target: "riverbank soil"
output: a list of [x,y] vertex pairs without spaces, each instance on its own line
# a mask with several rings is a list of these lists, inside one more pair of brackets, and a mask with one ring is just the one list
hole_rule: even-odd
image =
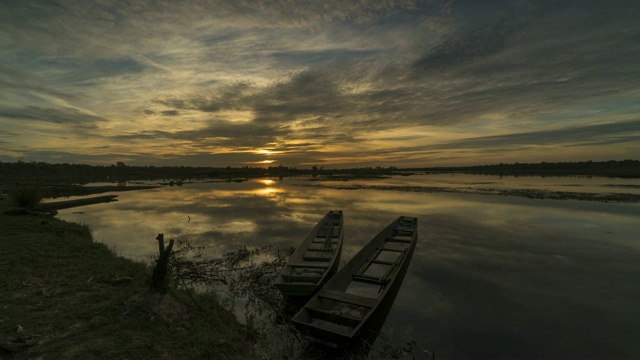
[[246,334],[233,315],[221,307],[212,295],[192,295],[174,289],[164,296],[149,291],[150,268],[146,264],[119,257],[105,245],[93,242],[90,230],[87,226],[65,222],[51,217],[35,215],[8,215],[22,213],[17,211],[6,211],[13,208],[7,196],[0,196],[0,359],[76,359],[99,358],[187,359],[192,358],[251,357],[252,346],[246,340]]

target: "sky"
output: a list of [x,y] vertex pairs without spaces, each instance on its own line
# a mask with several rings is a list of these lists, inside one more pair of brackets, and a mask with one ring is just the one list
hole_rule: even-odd
[[41,161],[56,163],[114,164],[168,166],[270,166],[343,168],[373,166],[421,167],[536,162],[639,159],[640,144],[640,1],[540,1],[304,0],[127,0],[42,0],[3,0],[0,4],[0,161]]

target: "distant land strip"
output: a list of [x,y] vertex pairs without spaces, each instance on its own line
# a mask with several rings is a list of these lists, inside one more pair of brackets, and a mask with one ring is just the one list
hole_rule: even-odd
[[402,186],[380,185],[340,184],[313,184],[301,184],[298,186],[311,187],[317,187],[344,190],[372,190],[395,191],[412,192],[435,193],[457,193],[489,195],[514,196],[535,199],[566,200],[575,200],[605,202],[630,203],[640,203],[640,195],[625,193],[592,193],[576,192],[552,191],[533,189],[467,189],[443,187],[423,186]]
[[481,174],[516,176],[595,176],[630,178],[636,178],[640,177],[640,161],[628,159],[619,161],[614,160],[606,161],[557,162],[525,163],[502,164],[469,166],[445,167],[436,167],[420,168],[419,171],[444,172],[461,172]]
[[300,168],[284,166],[254,167],[199,167],[177,166],[143,166],[127,165],[122,162],[110,165],[60,164],[51,164],[44,162],[0,162],[0,183],[10,183],[32,181],[42,181],[72,184],[81,184],[97,182],[111,182],[122,183],[138,180],[167,179],[198,179],[211,178],[216,179],[255,178],[269,176],[281,177],[307,175],[324,176],[347,176],[368,177],[394,175],[409,175],[413,173],[443,173],[452,172],[510,176],[595,176],[629,178],[640,178],[640,160],[625,160],[537,163],[524,163],[447,167],[417,167],[399,168],[394,166],[384,167],[364,167],[345,169],[332,169],[314,165],[309,168]]

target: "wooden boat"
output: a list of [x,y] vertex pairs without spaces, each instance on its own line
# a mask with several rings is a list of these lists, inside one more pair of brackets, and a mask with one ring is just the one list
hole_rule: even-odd
[[341,210],[328,212],[313,229],[291,256],[278,277],[275,281],[275,285],[282,294],[289,296],[311,296],[332,276],[336,273],[342,248],[344,234],[343,227],[343,215]]
[[351,341],[368,321],[381,315],[386,316],[397,294],[415,249],[418,233],[416,217],[402,217],[395,220],[376,236],[324,285],[317,293],[293,318],[293,323],[309,340],[334,347],[340,346]]

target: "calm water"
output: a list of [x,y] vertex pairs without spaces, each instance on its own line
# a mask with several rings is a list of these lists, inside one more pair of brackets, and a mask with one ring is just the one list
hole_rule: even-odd
[[[419,241],[405,280],[383,329],[385,336],[399,345],[415,339],[414,356],[425,357],[421,349],[434,350],[439,357],[640,357],[640,204],[615,204],[568,200],[535,200],[515,197],[448,193],[428,193],[374,190],[345,190],[299,186],[305,179],[266,179],[237,183],[198,183],[146,191],[121,192],[117,202],[60,211],[59,218],[91,225],[95,239],[113,246],[124,256],[145,259],[157,249],[156,234],[163,232],[166,238],[187,239],[198,245],[206,245],[208,255],[217,256],[242,246],[273,245],[279,247],[296,246],[329,209],[342,209],[345,215],[345,241],[343,259],[347,260],[381,229],[400,215],[419,217]],[[372,181],[359,179],[348,184],[443,186],[461,188],[526,188],[559,191],[640,193],[640,180],[623,180],[602,178],[504,178],[455,174],[397,177]]]

